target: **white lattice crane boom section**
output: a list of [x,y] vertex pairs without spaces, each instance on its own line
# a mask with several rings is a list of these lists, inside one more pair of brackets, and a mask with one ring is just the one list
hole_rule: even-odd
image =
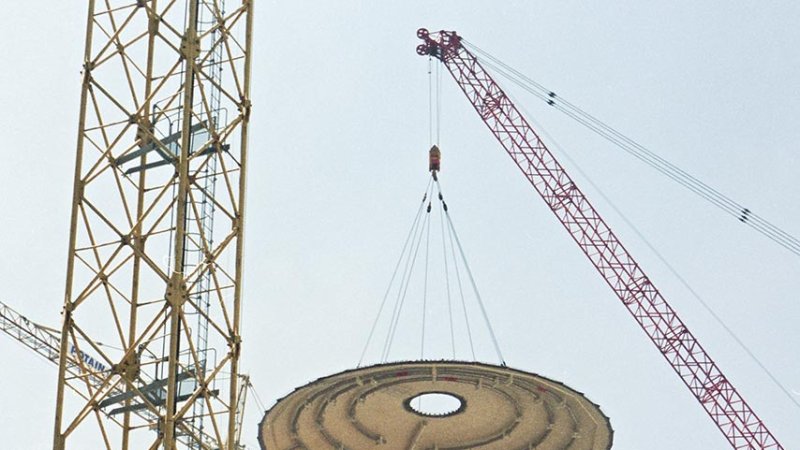
[[60,340],[53,332],[46,328],[31,321],[17,312],[5,303],[0,302],[0,329],[11,337],[53,363],[58,364]]

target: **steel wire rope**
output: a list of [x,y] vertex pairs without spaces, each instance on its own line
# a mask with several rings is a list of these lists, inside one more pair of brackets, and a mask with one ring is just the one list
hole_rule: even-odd
[[[383,355],[387,353],[388,340],[395,322],[395,318],[398,314],[397,310],[405,281],[405,279],[408,273],[412,250],[416,247],[417,235],[420,229],[420,219],[425,205],[428,200],[432,187],[432,183],[430,180],[419,209],[417,218],[412,227],[411,233],[410,248],[408,248],[408,253],[401,254],[401,261],[405,260],[401,276],[397,295],[389,323],[389,327],[381,355],[381,361],[385,360]],[[387,288],[387,294],[392,287],[393,284],[391,282]]]
[[358,362],[357,367],[360,367],[365,357],[366,353],[374,335],[377,325],[385,307],[391,288],[393,284],[409,243],[411,239],[412,233],[415,230],[428,196],[428,192],[431,188],[432,180],[429,180],[424,195],[408,233],[387,287],[382,299],[380,306],[372,325]]
[[663,255],[616,205],[569,154],[542,128],[540,124],[536,123],[537,129],[548,141],[574,168],[623,221],[639,238],[645,245],[691,295],[744,351],[750,358],[768,377],[783,394],[800,410],[800,403],[755,354],[732,329],[700,295]]
[[448,209],[444,201],[440,184],[436,179],[435,182],[444,211],[448,226],[452,232],[457,247],[458,247],[462,262],[466,271],[478,304],[498,358],[502,366],[506,365],[505,361],[503,356],[497,339],[483,301],[466,258],[466,256],[457,233],[454,226]]
[[[539,89],[547,92],[547,94],[536,92],[502,68],[491,63],[485,63],[516,84],[560,111],[649,165],[655,168],[675,181],[704,198],[784,247],[795,253],[800,254],[800,243],[792,236],[768,222],[742,205],[727,197],[668,161],[648,150],[644,147],[558,96],[553,91],[548,91],[539,84],[482,51],[477,50],[514,73]],[[571,112],[560,105],[565,104],[571,107]],[[559,102],[554,101],[557,97]]]
[[[433,102],[433,85],[432,78],[433,66],[432,57],[429,55],[428,62],[428,102],[429,124],[429,146],[432,146],[434,144],[433,135],[433,114],[434,109]],[[437,65],[436,65],[438,70],[438,63]]]
[[[687,176],[683,176],[667,169],[663,170],[649,161],[646,157],[631,151],[632,155],[660,171],[667,177],[680,184],[739,220],[790,251],[800,255],[800,242],[796,242],[793,237],[776,228],[748,209],[740,205],[731,203],[699,185],[688,181]],[[606,138],[613,143],[617,143],[616,138],[606,136],[605,132],[568,111],[561,111],[596,133]],[[626,152],[627,148],[622,145],[618,144]]]
[[618,137],[609,131],[576,113],[563,108],[548,95],[534,91],[501,68],[493,63],[484,61],[484,64],[492,68],[499,74],[536,97],[546,102],[566,115],[623,149],[644,162],[661,171],[667,176],[705,198],[724,210],[735,215],[742,210],[737,206],[733,205],[718,198],[708,197],[709,192],[700,186],[687,185],[691,177],[684,171],[677,172],[679,170],[675,165],[673,170],[665,165],[661,168],[661,164],[654,154],[640,153],[628,147],[623,138]]
[[[619,146],[629,145],[641,152],[640,156],[646,163],[654,165],[663,164],[666,170],[674,171],[678,175],[689,181],[695,182],[710,192],[720,195],[732,205],[739,207],[736,203],[673,164],[634,141],[573,104],[569,102],[535,81],[486,52],[473,45],[469,46],[492,62],[486,64],[497,70],[502,75],[527,91],[568,115]],[[574,112],[567,111],[562,105],[565,105]],[[625,151],[634,151],[625,147]],[[539,91],[533,90],[531,86]]]
[[[450,244],[450,248],[453,260],[454,271],[456,275],[457,282],[466,329],[470,346],[471,355],[473,360],[477,360],[474,344],[474,341],[469,320],[469,316],[466,304],[462,280],[458,266],[458,260],[455,251],[455,245],[452,231],[448,225],[447,230]],[[446,205],[440,196],[441,207],[444,212]]]
[[252,383],[249,383],[248,388],[253,395],[253,397],[256,402],[256,403],[260,410],[264,411],[268,410],[265,407],[265,406],[255,388]]
[[[409,257],[406,261],[404,273],[400,283],[392,318],[385,342],[381,360],[386,362],[390,353],[398,325],[413,271],[416,262],[421,241],[421,232],[429,222],[430,215],[428,211],[425,222],[424,220],[421,230],[418,225],[420,239],[417,240],[418,233],[415,231],[412,241],[412,247],[416,241],[413,257],[409,251]],[[430,193],[428,193],[428,198],[430,197]]]
[[414,253],[405,280],[401,280],[400,289],[398,293],[398,302],[396,306],[396,314],[393,318],[393,322],[390,331],[386,345],[386,350],[382,360],[387,363],[400,321],[402,311],[410,284],[413,273],[414,265],[415,267],[422,240],[422,232],[428,228],[430,223],[430,214],[426,213],[426,218],[422,223],[422,227],[416,245]]
[[441,88],[442,72],[440,69],[440,65],[436,63],[436,83],[435,87],[436,97],[436,144],[441,146],[440,140],[441,132]]
[[422,310],[421,338],[420,359],[424,360],[426,322],[428,286],[429,267],[430,245],[430,218],[431,204],[429,199],[427,214],[426,241],[425,244],[425,264]]
[[[443,256],[442,257],[444,266],[446,294],[448,311],[450,338],[451,338],[452,358],[456,359],[455,337],[452,304],[452,298],[450,288],[449,271],[449,267],[447,259],[447,252],[445,228],[444,224],[445,219],[442,199],[440,195],[440,206],[439,208],[441,235]],[[455,254],[454,257],[455,262]]]
[[793,253],[800,256],[800,240],[753,212],[748,208],[722,193],[613,128],[516,70],[486,52],[469,43],[469,48],[482,55],[484,63],[515,84],[619,147],[633,156],[649,165],[674,181],[700,196],[737,219]]

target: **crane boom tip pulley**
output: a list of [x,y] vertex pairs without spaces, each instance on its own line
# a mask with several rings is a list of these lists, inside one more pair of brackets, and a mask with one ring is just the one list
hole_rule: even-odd
[[432,56],[443,61],[448,60],[451,55],[458,51],[461,46],[461,37],[454,31],[449,31],[441,30],[431,35],[429,31],[425,28],[421,28],[417,30],[417,37],[425,41],[417,46],[417,53],[422,56]]

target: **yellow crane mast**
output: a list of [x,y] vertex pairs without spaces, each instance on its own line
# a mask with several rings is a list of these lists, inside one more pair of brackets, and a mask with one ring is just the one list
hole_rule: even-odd
[[[54,429],[54,449],[92,448],[103,449],[233,449],[237,448],[237,413],[241,407],[239,367],[243,232],[250,91],[253,1],[191,0],[88,0],[88,10],[65,293],[58,356],[58,385]],[[95,365],[69,355],[91,354]],[[68,386],[79,395],[65,395]]]

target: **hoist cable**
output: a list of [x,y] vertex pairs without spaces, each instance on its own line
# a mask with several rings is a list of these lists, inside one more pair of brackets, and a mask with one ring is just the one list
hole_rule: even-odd
[[374,335],[378,323],[386,304],[388,297],[402,261],[411,240],[412,234],[416,227],[424,207],[426,201],[428,197],[428,192],[431,188],[432,180],[431,179],[426,187],[424,195],[408,233],[406,239],[384,295],[366,341],[357,365],[357,367],[360,367],[365,357],[366,353]]
[[388,359],[400,321],[403,306],[404,306],[413,272],[417,259],[422,241],[422,233],[430,227],[430,208],[427,213],[426,218],[422,223],[422,227],[419,236],[407,275],[404,282],[400,285],[400,290],[402,294],[399,298],[399,303],[397,309],[397,313],[394,318],[390,336],[387,343],[386,350],[383,360],[385,363]]
[[429,199],[427,211],[427,224],[425,248],[425,263],[423,287],[422,319],[422,326],[420,350],[420,359],[424,360],[426,322],[428,286],[429,267],[430,245],[430,222],[431,200]]
[[468,47],[484,57],[484,63],[515,84],[617,146],[660,172],[752,228],[795,254],[800,256],[800,240],[769,222],[746,207],[701,181],[682,169],[651,151],[645,147],[576,106],[493,56],[469,43]]
[[[429,131],[429,146],[432,146],[434,144],[433,135],[434,117],[433,94],[433,83],[432,78],[433,66],[432,57],[429,56],[428,61],[428,95]],[[436,66],[438,67],[438,63]]]
[[[784,247],[795,253],[800,255],[800,242],[792,236],[768,222],[748,209],[688,174],[683,170],[672,164],[588,114],[557,96],[552,91],[542,92],[537,92],[521,81],[508,73],[502,68],[490,63],[486,64],[516,84],[560,111],[649,165],[658,170],[670,178],[704,198]],[[508,69],[535,86],[539,89],[545,90],[544,88],[513,69]],[[562,104],[571,105],[571,110],[564,108]],[[486,56],[494,61],[498,61],[496,57]],[[499,65],[508,66],[498,62]]]
[[[417,240],[413,255],[406,262],[407,269],[404,273],[405,276],[401,279],[400,289],[399,289],[391,325],[384,344],[384,350],[382,358],[383,363],[387,361],[395,336],[407,293],[414,267],[416,263],[419,250],[422,240],[421,235],[425,228],[429,225],[430,219],[430,215],[428,212],[419,233],[419,239]],[[415,239],[417,235],[415,232]]]
[[[451,353],[454,360],[457,356],[454,317],[449,273],[448,252],[452,257],[452,270],[455,272],[472,359],[476,360],[475,345],[459,265],[464,267],[497,356],[501,364],[505,365],[505,361],[485,306],[470,268],[463,248],[443,197],[441,186],[438,180],[432,176],[429,181],[403,245],[377,312],[359,359],[357,367],[361,367],[377,330],[377,326],[387,307],[390,294],[397,288],[388,328],[384,340],[380,358],[380,362],[388,362],[400,324],[409,289],[420,254],[421,246],[425,240],[422,310],[422,323],[420,343],[420,357],[424,360],[428,321],[428,290],[430,279],[430,264],[431,214],[434,191],[434,184],[438,192],[440,224],[443,258],[444,263]],[[456,247],[460,255],[460,262],[456,252]]]
[[406,253],[408,246],[411,241],[412,235],[417,228],[418,223],[426,201],[428,197],[428,192],[431,186],[430,180],[426,188],[425,193],[416,214],[408,233],[406,239],[384,295],[367,339],[361,354],[357,367],[360,367],[363,362],[366,352],[372,339],[378,322],[383,312],[384,308],[398,271]]
[[[660,168],[668,165],[658,166],[641,153],[629,152],[635,157],[650,165],[660,171],[665,175],[687,188],[742,222],[747,224],[767,237],[791,251],[800,255],[800,244],[794,238],[763,219],[742,206],[737,204],[718,193],[701,182],[692,182],[689,175],[679,169]],[[586,122],[580,117],[565,110],[564,113],[612,142],[617,143],[616,138],[612,136],[607,136],[605,130],[597,128],[593,124]],[[628,151],[628,147],[618,144],[623,150]]]
[[452,299],[450,287],[449,272],[449,267],[447,259],[447,254],[446,237],[444,224],[445,220],[442,202],[440,202],[439,212],[440,214],[440,222],[442,246],[444,267],[446,292],[448,312],[450,337],[451,339],[452,357],[455,361],[456,357],[455,337],[452,304]]
[[440,183],[436,179],[436,186],[442,202],[448,226],[452,232],[456,244],[459,250],[462,262],[466,271],[478,304],[493,344],[496,353],[501,365],[505,366],[505,362],[497,339],[487,313],[485,306],[470,268],[467,262],[466,256],[446,205],[443,199]]
[[420,230],[420,224],[425,222],[421,220],[416,224],[417,228],[415,229],[412,237],[411,246],[405,260],[404,268],[401,276],[392,314],[384,343],[383,350],[381,356],[382,363],[387,360],[391,342],[394,337],[395,329],[398,323],[404,300],[404,288],[406,285],[406,279],[409,278],[415,261],[419,245],[418,234]]
[[[477,359],[474,345],[474,341],[471,329],[464,291],[457,258],[455,251],[455,245],[452,231],[448,225],[447,229],[452,257],[453,261],[454,271],[456,275],[457,282],[461,303],[462,310],[464,317],[466,329],[470,346],[471,355],[473,360]],[[442,200],[441,205],[443,211],[445,206],[445,204]]]
[[436,63],[436,84],[435,88],[436,96],[436,144],[441,145],[440,137],[441,135],[441,90],[442,72],[440,69],[440,65]]
[[742,340],[725,322],[688,282],[668,261],[602,190],[560,145],[537,124],[538,129],[559,152],[614,211],[652,252],[678,281],[744,351],[755,364],[759,366],[762,370],[793,404],[800,409],[800,403]]
[[261,411],[265,411],[267,410],[265,406],[252,383],[249,383],[247,388],[249,389],[252,394],[252,396],[255,400],[258,407]]

